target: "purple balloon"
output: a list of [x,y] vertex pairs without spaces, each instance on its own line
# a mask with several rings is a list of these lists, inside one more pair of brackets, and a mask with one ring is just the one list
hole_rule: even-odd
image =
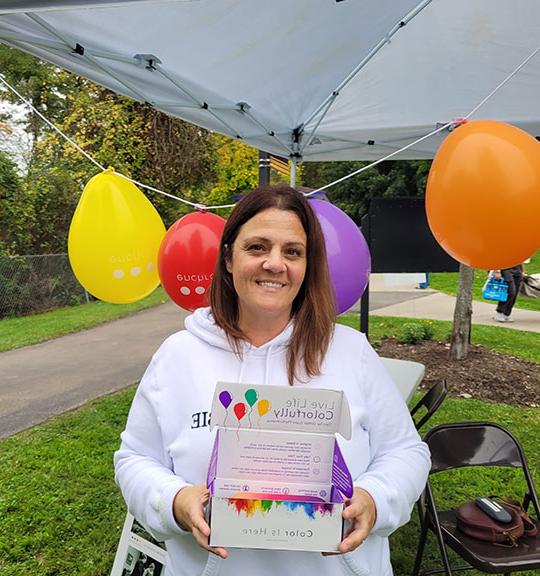
[[347,311],[361,297],[368,283],[371,270],[371,260],[368,245],[359,229],[352,219],[344,212],[329,202],[322,200],[310,199],[309,201],[321,225],[325,240],[329,270],[333,282],[336,295],[338,314]]
[[227,391],[222,391],[219,395],[219,399],[225,409],[229,409],[228,408],[232,401],[232,397],[230,393]]

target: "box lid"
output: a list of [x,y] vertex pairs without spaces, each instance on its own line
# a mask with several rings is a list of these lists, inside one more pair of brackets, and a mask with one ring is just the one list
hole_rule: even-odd
[[346,439],[350,439],[352,430],[349,404],[343,391],[317,388],[258,385],[218,382],[214,394],[211,415],[211,427],[230,428],[238,429],[243,428],[263,430],[297,431],[315,434],[339,434]]

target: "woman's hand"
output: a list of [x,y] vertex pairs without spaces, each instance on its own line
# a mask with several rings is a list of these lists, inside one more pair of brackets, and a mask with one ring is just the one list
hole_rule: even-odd
[[226,549],[222,548],[217,548],[208,546],[208,538],[210,534],[210,528],[204,517],[204,507],[207,503],[209,499],[209,491],[204,485],[197,485],[193,486],[187,486],[180,490],[176,495],[173,502],[173,514],[178,524],[184,529],[191,532],[194,538],[200,547],[225,559],[228,555]]
[[355,549],[362,544],[369,535],[376,521],[377,515],[376,505],[372,497],[366,490],[359,488],[355,488],[352,498],[348,501],[342,517],[352,523],[339,546],[339,552],[344,553],[349,552]]

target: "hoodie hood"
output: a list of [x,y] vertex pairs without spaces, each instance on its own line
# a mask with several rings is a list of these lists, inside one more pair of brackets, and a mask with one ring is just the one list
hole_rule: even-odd
[[[208,307],[198,309],[191,315],[186,318],[185,323],[186,330],[198,338],[211,345],[228,351],[232,351],[225,332],[221,328],[216,325],[211,309]],[[247,342],[244,343],[241,351],[243,355],[255,355],[266,356],[274,352],[280,351],[288,346],[292,335],[293,327],[293,322],[291,321],[280,334],[261,346],[256,347]]]

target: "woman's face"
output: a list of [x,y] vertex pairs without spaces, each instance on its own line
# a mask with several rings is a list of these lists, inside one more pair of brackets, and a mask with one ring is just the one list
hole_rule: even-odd
[[272,208],[259,212],[242,226],[233,245],[231,257],[227,262],[227,270],[232,274],[234,287],[238,296],[240,326],[252,326],[257,322],[267,319],[285,324],[290,320],[292,304],[302,285],[305,276],[307,259],[307,237],[300,220],[294,212]]

